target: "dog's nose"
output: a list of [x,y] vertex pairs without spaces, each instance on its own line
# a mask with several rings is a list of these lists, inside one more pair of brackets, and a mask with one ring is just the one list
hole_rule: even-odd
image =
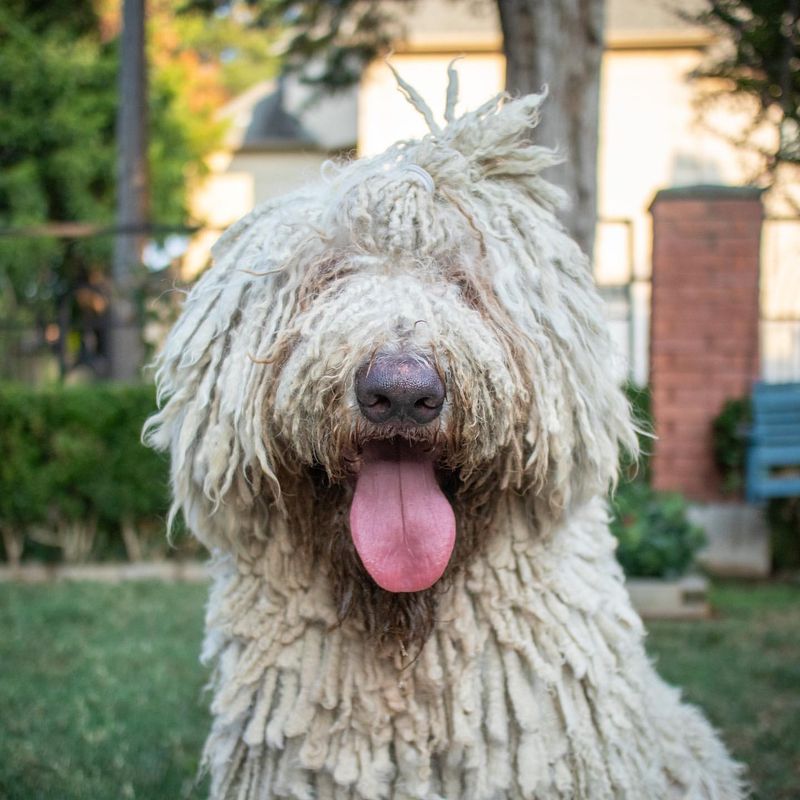
[[423,425],[439,417],[445,397],[445,387],[437,371],[427,361],[407,355],[381,355],[361,367],[356,376],[356,395],[362,414],[372,422],[377,423],[399,420],[409,420]]

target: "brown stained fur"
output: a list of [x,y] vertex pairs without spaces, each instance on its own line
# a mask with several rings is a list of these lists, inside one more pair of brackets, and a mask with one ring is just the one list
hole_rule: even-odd
[[[473,560],[489,537],[501,490],[518,486],[523,469],[523,455],[515,445],[522,439],[519,430],[489,465],[467,463],[457,444],[465,439],[467,387],[453,386],[435,353],[431,356],[446,385],[453,409],[447,432],[435,426],[402,430],[375,426],[360,417],[355,420],[344,402],[344,387],[329,388],[322,403],[330,412],[315,465],[300,464],[284,432],[274,429],[270,438],[281,494],[273,498],[287,515],[290,528],[298,538],[298,558],[306,559],[311,569],[327,571],[340,624],[355,622],[378,647],[397,647],[418,654],[435,626],[439,597],[447,590],[454,576]],[[391,593],[378,586],[364,568],[355,549],[349,529],[349,512],[360,451],[369,440],[389,438],[397,434],[436,454],[442,489],[453,507],[457,526],[456,544],[448,566],[442,578],[428,590],[412,593]],[[481,313],[504,343],[512,365],[524,363],[520,345],[513,339],[513,324],[485,280],[455,264],[441,265],[449,281],[459,285],[466,302]],[[306,272],[299,295],[299,307],[304,308],[348,271],[340,259],[327,259]],[[273,409],[280,375],[296,343],[294,335],[288,332],[277,339],[263,365],[273,373],[264,409]],[[524,408],[518,410],[519,425],[524,427]],[[272,420],[265,419],[269,431]]]
[[[298,539],[298,558],[306,559],[310,569],[327,571],[339,623],[356,623],[379,648],[397,648],[417,655],[435,627],[439,598],[449,587],[453,578],[478,555],[489,537],[501,490],[519,488],[524,458],[519,446],[529,410],[523,400],[515,411],[518,429],[490,464],[471,464],[457,444],[467,438],[468,387],[452,385],[435,351],[429,355],[447,386],[452,411],[447,432],[435,426],[400,431],[373,426],[345,406],[345,386],[328,388],[322,405],[330,410],[325,431],[318,431],[316,464],[301,464],[285,431],[275,430],[270,416],[282,372],[297,342],[297,334],[289,329],[276,339],[266,357],[257,361],[272,372],[265,404],[265,430],[271,430],[269,446],[279,479],[272,499],[288,517],[289,528]],[[391,593],[379,587],[365,570],[354,547],[349,527],[349,512],[360,451],[368,441],[400,435],[436,453],[442,489],[453,507],[457,528],[456,544],[446,571],[433,587],[416,593]],[[531,383],[521,374],[526,368],[524,349],[518,341],[519,331],[492,290],[487,271],[467,269],[458,261],[445,258],[438,264],[447,281],[458,286],[466,303],[480,313],[503,343],[520,386]],[[328,291],[336,291],[336,282],[350,272],[345,252],[316,261],[304,272],[297,296],[297,309],[303,311]],[[478,254],[486,252],[480,232],[474,231]]]
[[[475,558],[488,540],[500,495],[489,490],[472,492],[461,481],[457,472],[441,474],[441,487],[453,506],[457,527],[456,543],[449,564],[442,578],[430,589],[412,593],[391,593],[378,586],[364,568],[355,549],[349,529],[349,510],[353,492],[351,482],[332,483],[323,469],[314,466],[291,476],[284,476],[295,483],[295,491],[284,491],[283,497],[289,520],[289,528],[298,539],[298,557],[306,559],[312,570],[321,569],[328,574],[334,603],[340,624],[351,621],[362,627],[365,634],[379,648],[395,649],[398,645],[403,652],[417,656],[434,629],[440,596],[448,589],[453,578]],[[496,477],[480,481],[490,485]]]

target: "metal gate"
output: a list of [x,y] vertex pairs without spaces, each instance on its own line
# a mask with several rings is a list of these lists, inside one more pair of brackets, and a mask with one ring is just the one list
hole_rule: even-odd
[[769,382],[800,381],[800,217],[775,217],[765,219],[762,231],[760,290],[761,324],[760,330],[761,370],[763,379]]
[[[769,217],[764,220],[762,233],[760,280],[760,355],[762,379],[768,382],[800,381],[800,217]],[[649,327],[651,290],[650,275],[636,275],[634,258],[634,237],[637,233],[633,220],[621,218],[601,218],[598,224],[595,254],[595,267],[600,293],[606,303],[611,334],[621,358],[620,378],[627,377],[640,386],[647,383],[649,370]]]

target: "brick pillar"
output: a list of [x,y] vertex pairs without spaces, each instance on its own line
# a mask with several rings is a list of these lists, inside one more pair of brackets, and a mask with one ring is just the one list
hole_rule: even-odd
[[650,354],[650,382],[655,430],[658,439],[653,443],[652,482],[655,489],[677,491],[696,501],[721,500],[719,472],[714,464],[711,423],[727,399],[748,394],[759,375],[758,337],[759,315],[759,256],[762,213],[759,190],[750,188],[701,186],[659,191],[650,208],[653,218],[653,261]]

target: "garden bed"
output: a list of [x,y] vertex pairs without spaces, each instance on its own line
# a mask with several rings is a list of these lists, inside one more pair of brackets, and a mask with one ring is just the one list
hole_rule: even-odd
[[39,563],[25,563],[16,566],[0,565],[0,582],[39,583],[66,581],[89,581],[105,583],[118,583],[126,581],[156,580],[169,582],[180,581],[194,582],[207,580],[209,576],[205,563],[198,561],[161,560],[130,563],[51,564]]
[[708,598],[708,580],[701,576],[694,575],[673,579],[651,578],[627,578],[626,584],[634,606],[639,614],[646,619],[702,619],[710,616],[711,610]]
[[[132,563],[59,564],[26,563],[18,566],[0,565],[0,582],[41,583],[68,581],[87,581],[105,583],[151,580],[170,582],[201,582],[209,579],[205,563],[195,560],[164,560]],[[628,578],[626,583],[637,611],[645,618],[662,619],[680,619],[703,618],[710,614],[707,596],[708,582],[700,576],[691,576],[674,580],[642,578]]]

